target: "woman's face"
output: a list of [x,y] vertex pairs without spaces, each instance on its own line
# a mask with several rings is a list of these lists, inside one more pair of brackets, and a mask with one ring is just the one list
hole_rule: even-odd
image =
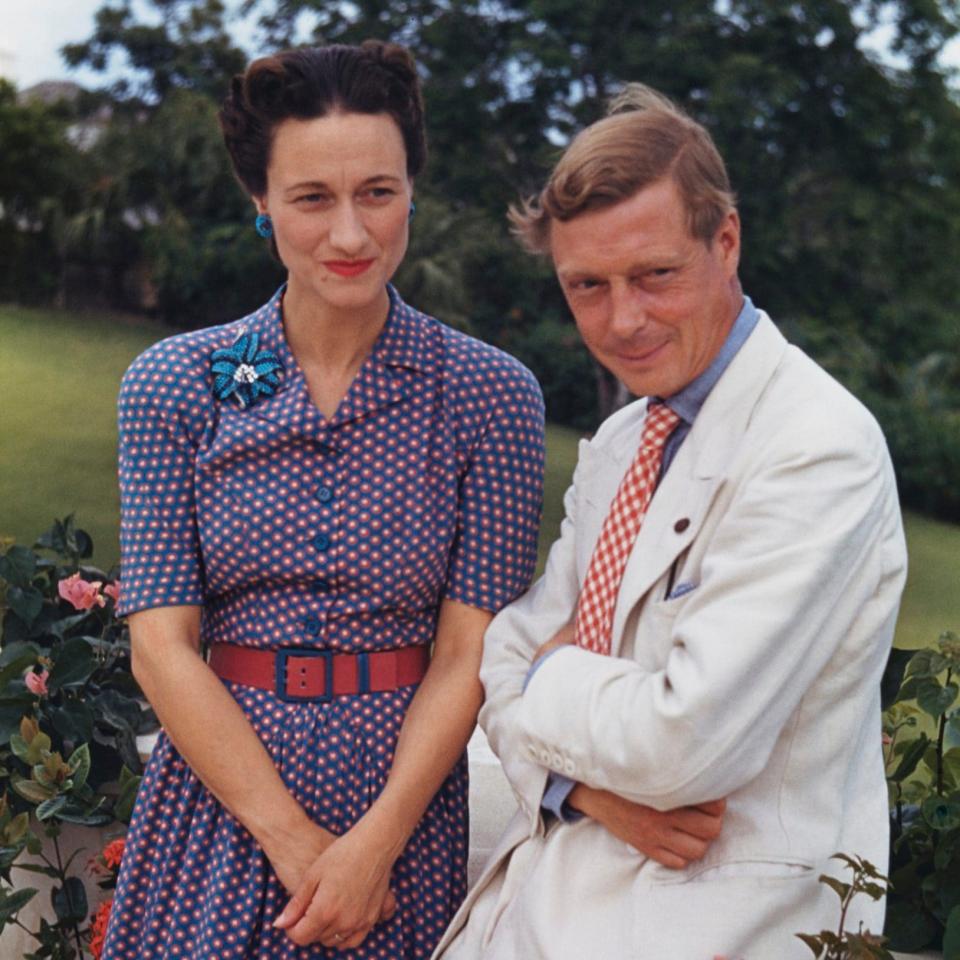
[[400,264],[407,247],[412,184],[406,172],[406,153],[400,128],[388,114],[334,113],[310,120],[287,119],[274,130],[265,196],[254,198],[259,211],[271,215],[279,256],[289,272],[289,292],[323,310],[343,311],[379,309],[385,302],[385,285]]

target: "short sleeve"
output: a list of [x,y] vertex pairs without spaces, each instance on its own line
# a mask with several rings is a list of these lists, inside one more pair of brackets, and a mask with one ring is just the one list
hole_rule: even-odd
[[542,394],[534,376],[515,360],[505,357],[494,393],[490,416],[470,455],[460,489],[456,533],[449,567],[445,597],[486,610],[496,611],[527,589],[535,570],[542,497],[544,463],[544,411]]
[[121,568],[122,588],[118,614],[123,615],[151,607],[203,604],[204,591],[193,485],[195,446],[190,437],[189,422],[182,412],[197,400],[183,384],[173,348],[161,343],[136,360],[124,377],[118,404],[119,450],[119,476],[121,507]]

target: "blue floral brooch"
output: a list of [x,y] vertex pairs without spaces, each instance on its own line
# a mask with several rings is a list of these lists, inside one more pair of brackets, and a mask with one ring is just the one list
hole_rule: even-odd
[[213,391],[216,398],[223,401],[233,396],[242,408],[250,407],[263,397],[274,396],[279,385],[284,366],[274,353],[266,350],[259,351],[259,334],[243,333],[231,347],[218,349],[211,354],[211,370],[214,376]]

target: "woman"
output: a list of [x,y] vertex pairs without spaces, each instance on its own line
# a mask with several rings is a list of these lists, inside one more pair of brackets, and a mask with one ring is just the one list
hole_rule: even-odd
[[288,270],[288,282],[265,307],[238,322],[170,338],[147,351],[129,369],[120,394],[123,612],[129,615],[135,673],[165,728],[140,787],[105,947],[105,960],[172,958],[428,957],[464,894],[467,832],[465,747],[482,697],[477,675],[483,631],[493,612],[524,589],[533,570],[542,478],[542,399],[534,379],[518,362],[415,311],[387,284],[406,251],[414,179],[425,161],[422,103],[413,61],[402,47],[370,41],[359,47],[305,48],[256,61],[233,85],[220,117],[235,171],[257,207],[257,224]]

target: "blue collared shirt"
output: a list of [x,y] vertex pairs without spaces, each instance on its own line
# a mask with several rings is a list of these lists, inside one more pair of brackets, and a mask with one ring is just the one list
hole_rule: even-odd
[[[745,297],[743,305],[720,350],[707,369],[677,393],[665,398],[651,397],[651,401],[662,401],[681,419],[666,442],[658,480],[662,481],[711,391],[754,329],[760,314],[749,297]],[[564,804],[576,783],[551,771],[541,804],[543,808],[569,823],[583,816]],[[524,682],[524,690],[540,666],[551,656],[564,648],[559,647],[531,664]]]

